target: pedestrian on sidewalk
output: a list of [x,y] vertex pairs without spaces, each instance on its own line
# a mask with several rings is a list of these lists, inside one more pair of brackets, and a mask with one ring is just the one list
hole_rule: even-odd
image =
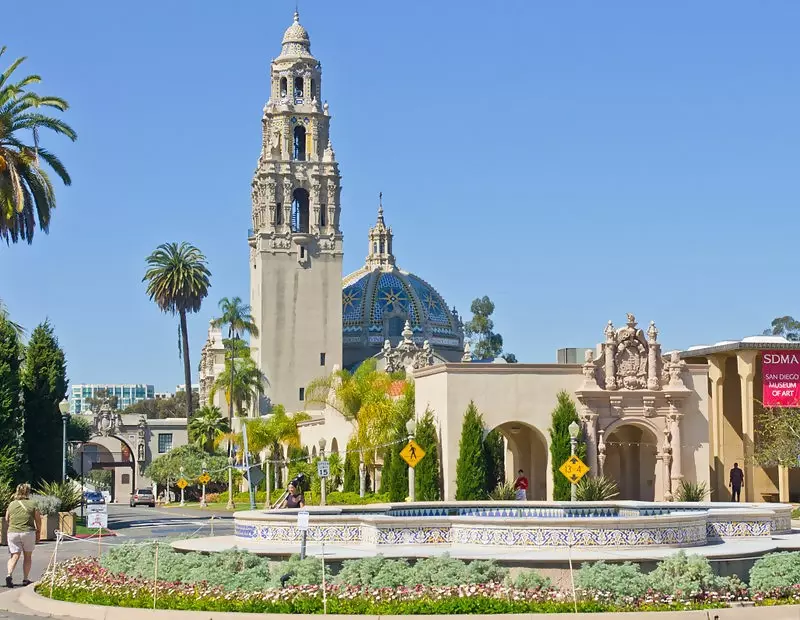
[[17,485],[16,491],[5,515],[8,532],[8,546],[10,555],[7,565],[6,587],[10,588],[14,586],[12,576],[21,555],[24,555],[23,564],[23,577],[22,586],[30,585],[30,574],[34,547],[39,542],[41,521],[41,515],[33,502],[30,498],[31,488],[28,483]]

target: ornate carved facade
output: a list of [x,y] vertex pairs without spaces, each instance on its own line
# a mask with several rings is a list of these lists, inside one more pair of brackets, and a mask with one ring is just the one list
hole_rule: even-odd
[[420,369],[435,364],[434,353],[429,341],[425,340],[420,348],[413,340],[413,333],[409,321],[406,321],[402,334],[402,341],[393,349],[390,340],[386,340],[381,354],[385,362],[385,372],[391,373],[404,370],[410,375],[411,371]]

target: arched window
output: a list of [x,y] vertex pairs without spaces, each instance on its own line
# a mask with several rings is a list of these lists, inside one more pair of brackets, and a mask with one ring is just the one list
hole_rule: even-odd
[[405,321],[402,317],[391,317],[388,322],[389,337],[401,337],[403,329],[404,329]]
[[286,97],[288,88],[287,87],[287,78],[283,77],[281,78],[280,79],[280,96],[282,97]]
[[312,78],[310,81],[310,95],[312,99],[316,97],[316,84],[314,79]]
[[320,227],[324,227],[327,225],[326,220],[326,209],[325,205],[320,205],[320,217],[319,215],[320,220],[319,225],[320,223]]
[[306,157],[306,131],[304,126],[299,124],[294,127],[293,159],[299,161],[305,161]]
[[299,188],[293,192],[292,215],[292,228],[293,232],[304,233],[309,233],[309,194],[305,189]]
[[275,222],[276,225],[283,225],[283,207],[281,203],[276,203]]
[[295,77],[294,82],[294,97],[302,99],[304,95],[303,90],[303,77]]

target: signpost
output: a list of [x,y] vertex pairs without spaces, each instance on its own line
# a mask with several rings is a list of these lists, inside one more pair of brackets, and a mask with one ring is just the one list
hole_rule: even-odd
[[87,514],[87,528],[96,529],[107,528],[108,523],[107,518],[108,520],[107,506],[104,504],[91,504],[86,506]]
[[408,465],[409,467],[414,468],[424,457],[426,453],[412,438],[405,447],[401,450],[400,455]]
[[202,465],[203,467],[203,472],[198,478],[198,482],[202,485],[201,503],[201,507],[207,507],[206,496],[206,484],[210,481],[211,477],[206,470],[206,465],[205,460]]
[[329,462],[324,460],[320,460],[322,461],[318,461],[317,466],[318,478],[326,478],[330,476],[330,471]]
[[573,455],[562,464],[559,470],[573,485],[577,484],[582,477],[589,471],[589,467],[583,463],[579,457]]
[[188,484],[187,480],[183,478],[179,478],[176,484],[181,490],[185,489],[188,485]]
[[243,475],[248,481],[252,485],[257,487],[264,479],[265,477],[263,473],[260,469],[258,465],[250,465],[249,470],[246,470]]
[[763,383],[763,389],[762,402],[765,407],[800,407],[800,350],[776,350],[774,351],[764,351],[762,355]]
[[300,555],[301,559],[305,559],[306,551],[307,533],[309,526],[309,512],[302,510],[297,513],[297,528],[301,533],[301,548]]

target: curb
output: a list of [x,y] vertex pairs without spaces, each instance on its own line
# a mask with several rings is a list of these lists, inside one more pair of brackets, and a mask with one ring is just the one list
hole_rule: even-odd
[[[139,620],[282,620],[317,619],[322,615],[272,614],[169,610],[160,610],[88,605],[53,600],[37,594],[31,586],[21,589],[17,600],[20,605],[32,611],[50,616],[64,616],[80,620],[130,620],[135,617]],[[518,614],[439,616],[413,616],[413,620],[441,620],[447,617],[475,620],[539,620],[545,618],[564,619],[582,617],[600,620],[618,620],[619,616],[632,620],[707,620],[713,618],[720,620],[751,620],[754,615],[754,607],[737,607],[720,609],[677,612],[631,612],[563,614]],[[759,607],[757,613],[759,620],[797,620],[800,616],[800,604],[770,607]],[[368,616],[355,616],[364,620],[409,620],[409,616]],[[334,620],[342,620],[354,618],[348,615],[329,615]],[[0,595],[0,608],[4,607],[4,600]]]

